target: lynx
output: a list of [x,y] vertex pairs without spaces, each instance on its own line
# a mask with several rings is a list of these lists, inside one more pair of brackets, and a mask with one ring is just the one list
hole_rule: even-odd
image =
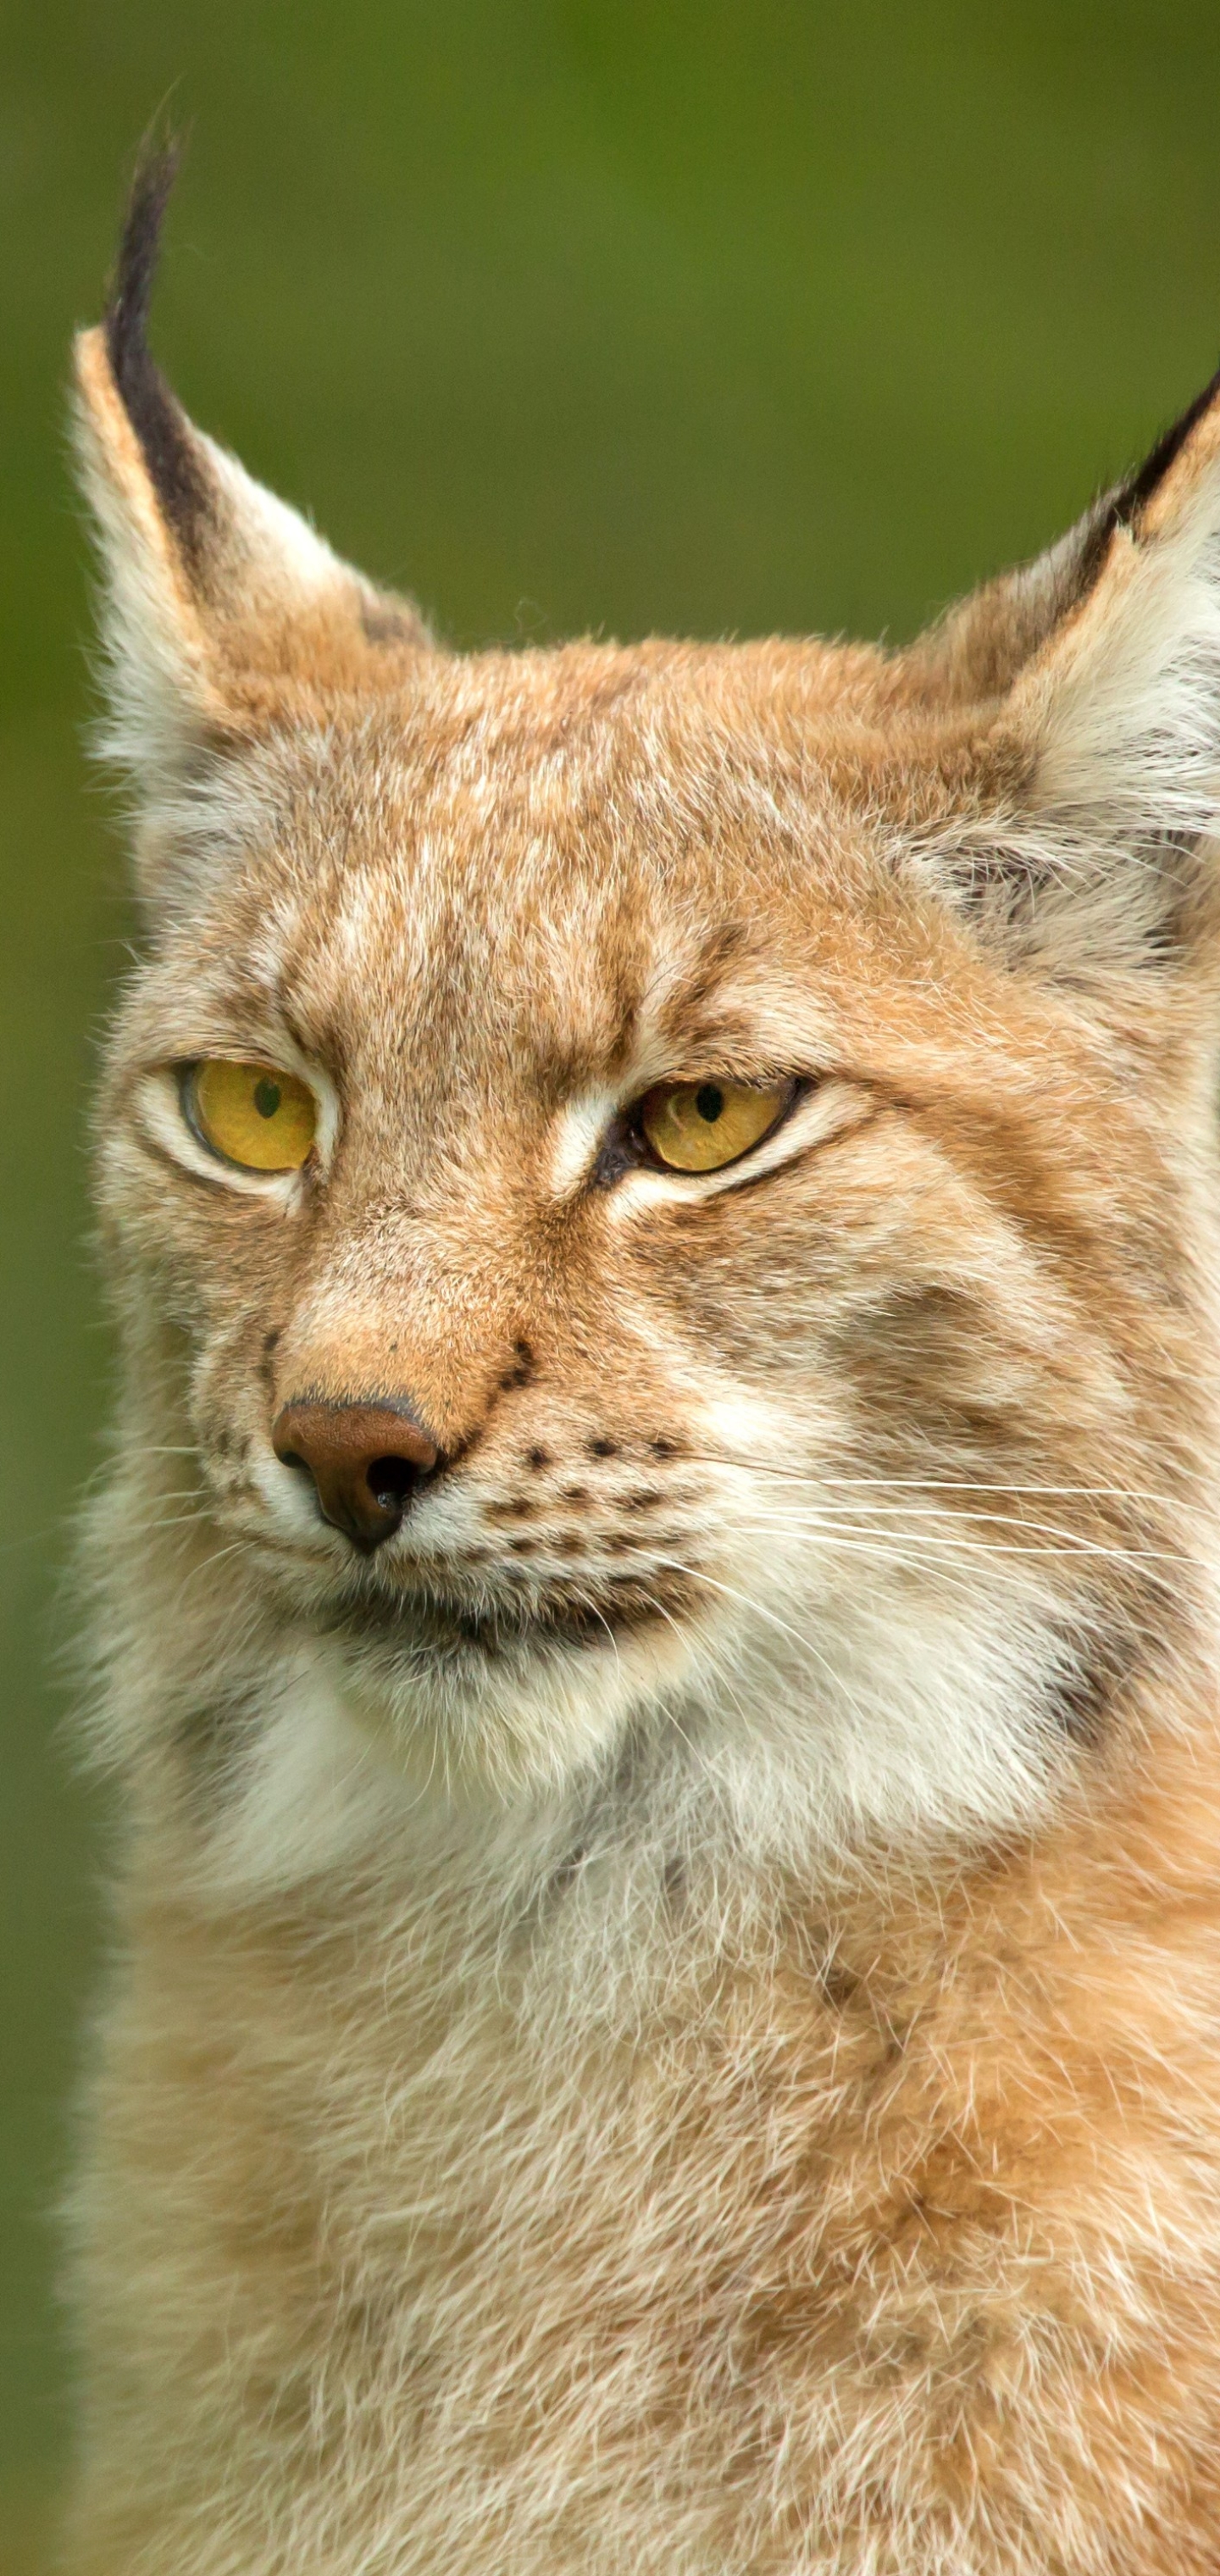
[[112,1964],[93,2056],[72,2224],[85,2423],[67,2550],[73,2576],[1194,2576],[1220,2568],[1220,1192],[1220,387],[1038,563],[989,584],[901,651],[783,640],[450,652],[190,423],[147,354],[146,311],[171,162],[138,176],[107,321],[78,342],[80,450],[103,553],[112,755],[132,779],[144,952],[118,1009],[96,1123],[101,1218],[124,1360],[112,1470],[88,1522],[97,1654],[92,1743],[123,1783]]

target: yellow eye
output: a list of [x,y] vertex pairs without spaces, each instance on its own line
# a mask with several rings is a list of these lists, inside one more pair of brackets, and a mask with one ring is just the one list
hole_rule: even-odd
[[308,1086],[294,1075],[259,1064],[211,1059],[195,1066],[187,1076],[186,1097],[190,1119],[205,1142],[219,1155],[245,1169],[263,1172],[283,1172],[299,1168],[306,1160],[314,1140],[317,1121],[316,1101]]
[[636,1114],[643,1134],[658,1159],[669,1168],[691,1173],[717,1170],[734,1162],[765,1137],[791,1102],[795,1087],[792,1081],[765,1089],[724,1081],[661,1085],[646,1095]]

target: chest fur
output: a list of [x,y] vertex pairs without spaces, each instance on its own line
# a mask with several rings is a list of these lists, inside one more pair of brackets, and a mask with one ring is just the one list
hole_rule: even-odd
[[[333,2568],[583,2571],[635,2567],[857,2571],[1163,2567],[1155,2532],[1172,2500],[1180,2568],[1184,2481],[1206,2479],[1220,2397],[1220,2182],[1196,2012],[1168,1960],[1034,1945],[1018,1908],[996,1910],[971,1942],[891,1924],[887,1951],[850,1923],[833,1942],[806,1914],[727,1950],[671,1932],[653,1960],[603,1957],[603,2010],[590,1991],[596,1956],[557,1910],[489,1951],[443,1906],[335,1924],[269,1919],[209,1927],[170,1907],[140,1918],[128,1991],[112,2012],[100,2151],[90,2189],[105,2286],[93,2303],[132,2351],[142,2448],[176,2460],[174,2479],[230,2498],[234,2528],[334,2534]],[[286,2570],[282,2536],[241,2565]],[[1109,2556],[1121,2491],[1127,2555]],[[1031,2510],[1044,2556],[1022,2557]]]

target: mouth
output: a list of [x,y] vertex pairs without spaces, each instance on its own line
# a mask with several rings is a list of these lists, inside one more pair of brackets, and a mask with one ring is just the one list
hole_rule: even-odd
[[412,1659],[435,1664],[505,1663],[557,1654],[617,1650],[619,1643],[647,1631],[671,1628],[676,1618],[694,1608],[699,1590],[693,1578],[644,1584],[627,1577],[599,1594],[541,1592],[533,1597],[460,1598],[436,1586],[409,1592],[368,1591],[323,1615],[323,1627],[352,1641],[391,1645]]

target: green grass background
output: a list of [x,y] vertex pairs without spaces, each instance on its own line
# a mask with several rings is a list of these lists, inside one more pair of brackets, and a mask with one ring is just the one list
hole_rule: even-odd
[[0,43],[0,2571],[41,2565],[34,2525],[61,2482],[69,2431],[65,2342],[53,2306],[55,2197],[66,2165],[71,2088],[102,1923],[105,1816],[74,1781],[58,1662],[72,1601],[62,1573],[73,1496],[97,1462],[108,1350],[88,1246],[82,1119],[96,1032],[132,926],[105,799],[87,778],[78,746],[88,695],[86,552],[63,458],[63,382],[73,324],[96,317],[125,172],[138,133],[171,88],[173,112],[194,130],[162,270],[156,342],[189,407],[370,569],[415,591],[458,641],[544,638],[573,629],[731,633],[772,627],[905,633],[958,588],[1045,541],[1144,444],[1210,372],[1220,347],[1220,14],[1213,0],[8,0]]

